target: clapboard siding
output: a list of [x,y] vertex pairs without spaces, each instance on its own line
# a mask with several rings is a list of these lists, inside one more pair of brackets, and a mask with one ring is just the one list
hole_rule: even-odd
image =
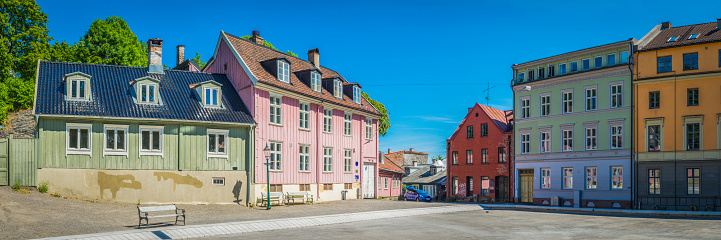
[[10,157],[10,175],[9,184],[13,184],[18,183],[24,186],[37,186],[37,157],[38,151],[37,147],[38,143],[37,139],[10,139],[9,153]]
[[233,85],[250,112],[251,116],[255,116],[255,111],[254,107],[255,101],[254,88],[250,87],[253,84],[248,75],[236,59],[234,54],[225,41],[220,41],[220,45],[218,47],[218,54],[215,55],[216,58],[205,68],[205,72],[216,73],[225,73],[231,81]]

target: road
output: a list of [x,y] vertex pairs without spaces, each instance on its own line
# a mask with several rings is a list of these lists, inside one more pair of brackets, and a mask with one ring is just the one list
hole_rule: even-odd
[[611,216],[503,210],[491,210],[429,215],[387,219],[323,226],[232,235],[223,235],[209,239],[401,239],[567,239],[721,239],[721,219],[695,219]]

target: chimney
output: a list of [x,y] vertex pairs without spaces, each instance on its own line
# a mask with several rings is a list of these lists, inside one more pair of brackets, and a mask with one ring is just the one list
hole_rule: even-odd
[[308,51],[308,61],[312,63],[317,67],[319,67],[320,66],[319,61],[319,50],[320,49],[316,48]]
[[263,38],[259,36],[259,32],[258,30],[254,30],[253,32],[252,30],[252,35],[249,40],[252,42],[256,43],[262,46],[264,41]]
[[177,48],[177,61],[176,66],[181,64],[181,63],[185,61],[184,54],[184,50],[185,46],[183,45],[178,45]]
[[391,153],[391,148],[388,148],[388,153]]
[[661,25],[661,30],[668,29],[672,27],[672,24],[669,22],[662,22]]
[[149,64],[148,68],[150,73],[157,73],[164,74],[162,62],[162,39],[149,39],[147,43],[148,45],[148,64]]
[[721,18],[717,18],[717,29],[721,29]]
[[414,148],[410,148],[409,152],[410,151],[413,152],[414,150]]

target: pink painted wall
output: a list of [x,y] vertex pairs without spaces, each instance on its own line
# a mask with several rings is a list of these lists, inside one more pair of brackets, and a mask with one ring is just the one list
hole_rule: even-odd
[[[252,82],[245,71],[235,57],[233,53],[226,43],[227,42],[221,40],[217,55],[215,59],[209,66],[205,68],[205,72],[218,73],[222,73],[226,74],[233,84],[236,90],[252,115],[254,115],[255,108],[253,107],[255,103],[254,88],[252,87]],[[224,69],[227,64],[227,70]]]
[[396,188],[394,188],[393,183],[393,177],[397,177],[400,179],[402,178],[402,174],[384,171],[382,169],[378,176],[376,184],[376,187],[378,187],[378,181],[381,181],[381,185],[379,186],[384,186],[383,184],[384,178],[388,178],[388,189],[382,188],[384,189],[378,188],[377,193],[378,191],[378,197],[396,197],[400,196],[401,192],[402,184],[401,184]]

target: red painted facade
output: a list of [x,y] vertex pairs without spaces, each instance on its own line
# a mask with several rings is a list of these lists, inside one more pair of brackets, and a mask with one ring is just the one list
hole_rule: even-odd
[[[468,113],[454,133],[447,141],[447,197],[470,197],[477,194],[480,199],[492,199],[496,201],[508,201],[513,198],[513,178],[512,174],[513,164],[512,151],[513,115],[512,111],[504,111],[478,104],[468,109]],[[501,160],[499,156],[501,151],[505,154],[505,161]],[[486,136],[482,132],[485,124],[487,131]],[[468,131],[470,125],[472,130]]]

